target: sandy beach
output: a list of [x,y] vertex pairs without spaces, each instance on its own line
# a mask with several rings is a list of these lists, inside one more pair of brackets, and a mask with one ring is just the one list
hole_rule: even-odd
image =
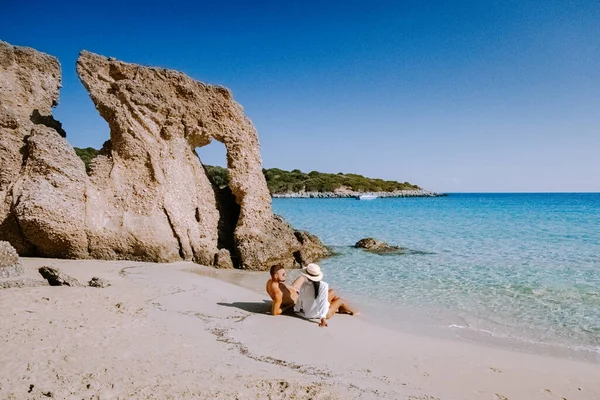
[[160,264],[129,262],[22,259],[27,276],[35,279],[39,265],[53,266],[83,282],[97,275],[113,284],[108,288],[74,287],[54,287],[16,288],[0,290],[0,399],[127,399],[131,398],[172,399],[432,399],[600,399],[600,364],[509,351],[490,347],[398,332],[365,321],[365,317],[335,316],[326,329],[294,316],[273,317],[267,314],[269,307],[267,295],[251,289],[264,278],[265,274],[215,270],[190,263]]

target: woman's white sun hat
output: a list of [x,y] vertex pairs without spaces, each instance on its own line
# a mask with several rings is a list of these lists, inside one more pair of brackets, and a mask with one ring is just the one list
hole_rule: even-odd
[[318,264],[311,263],[301,270],[301,274],[305,276],[309,280],[317,282],[322,280],[323,276],[323,274]]

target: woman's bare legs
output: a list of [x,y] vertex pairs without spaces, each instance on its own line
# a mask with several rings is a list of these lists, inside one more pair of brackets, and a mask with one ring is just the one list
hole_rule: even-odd
[[328,302],[331,303],[335,300],[339,298],[339,297],[334,289],[330,289],[328,292]]
[[334,290],[329,290],[328,298],[330,305],[328,313],[326,318],[328,319],[332,317],[336,312],[344,313],[352,315],[358,315],[358,310],[352,307],[343,300],[337,294]]

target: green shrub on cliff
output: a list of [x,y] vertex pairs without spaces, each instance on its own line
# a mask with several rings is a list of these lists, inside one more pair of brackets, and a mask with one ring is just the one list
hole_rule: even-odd
[[86,168],[86,172],[90,173],[90,163],[92,159],[98,155],[99,152],[100,151],[90,147],[84,148],[79,148],[75,147],[74,149],[77,155],[81,158],[84,163]]
[[[390,181],[369,178],[356,174],[345,174],[340,172],[336,174],[324,173],[316,171],[305,173],[297,169],[287,171],[276,168],[263,169],[268,188],[271,194],[282,193],[291,193],[303,191],[314,192],[332,192],[338,189],[344,189],[360,192],[389,192],[399,190],[417,190],[421,187],[405,182]],[[204,165],[207,174],[214,184],[220,188],[227,186],[229,179],[227,169],[219,166]],[[89,147],[84,149],[75,147],[76,153],[84,162],[89,173],[89,163],[100,151]]]

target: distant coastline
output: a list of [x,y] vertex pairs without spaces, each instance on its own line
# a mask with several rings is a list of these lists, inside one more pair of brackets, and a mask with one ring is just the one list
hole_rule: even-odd
[[363,195],[375,195],[379,198],[390,198],[413,197],[438,197],[449,196],[445,193],[439,193],[420,189],[418,190],[404,190],[385,192],[364,192],[348,191],[326,192],[299,192],[277,193],[272,194],[272,198],[357,198]]
[[[429,191],[423,189],[417,185],[407,182],[403,182],[373,178],[351,173],[326,173],[315,171],[305,173],[297,169],[288,171],[277,168],[263,169],[263,171],[267,187],[273,198],[358,198],[365,195],[374,195],[380,198],[429,197],[438,197],[447,196],[447,194]],[[229,171],[224,167],[208,165],[204,165],[207,176],[216,187],[223,189],[229,185]],[[80,148],[74,147],[75,152],[85,164],[87,173],[90,173],[92,161],[101,151],[93,148]]]

